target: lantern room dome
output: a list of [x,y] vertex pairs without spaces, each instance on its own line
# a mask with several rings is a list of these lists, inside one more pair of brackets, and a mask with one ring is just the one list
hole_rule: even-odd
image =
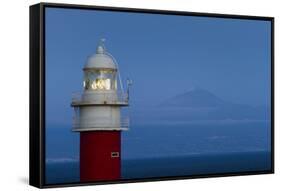
[[99,44],[96,50],[96,53],[88,57],[87,61],[84,67],[84,69],[117,69],[117,67],[113,59],[115,59],[107,53],[103,44]]

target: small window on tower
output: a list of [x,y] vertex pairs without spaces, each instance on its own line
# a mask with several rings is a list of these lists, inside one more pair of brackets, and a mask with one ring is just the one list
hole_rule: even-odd
[[119,152],[111,152],[111,158],[118,158],[119,156]]

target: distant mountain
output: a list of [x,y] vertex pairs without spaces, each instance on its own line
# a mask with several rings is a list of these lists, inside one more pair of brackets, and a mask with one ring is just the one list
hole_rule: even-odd
[[222,106],[228,103],[226,103],[226,102],[212,93],[206,90],[199,88],[194,88],[184,93],[173,97],[166,100],[160,104],[160,106],[175,107],[187,107],[194,108],[211,107],[215,107]]
[[257,107],[244,104],[237,104],[226,101],[220,98],[214,94],[206,90],[199,88],[195,88],[165,100],[156,106],[155,107],[139,108],[135,108],[131,113],[132,118],[136,121],[143,122],[165,121],[174,122],[189,122],[194,121],[217,120],[268,120],[270,117],[270,109],[265,107]]

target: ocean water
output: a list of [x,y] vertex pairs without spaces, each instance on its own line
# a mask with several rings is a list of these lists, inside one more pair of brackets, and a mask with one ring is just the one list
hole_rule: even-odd
[[[246,121],[242,122],[230,121],[216,123],[182,124],[134,125],[132,125],[130,130],[122,133],[122,162],[121,166],[122,174],[122,179],[134,179],[159,177],[182,176],[221,173],[227,173],[271,170],[270,123],[265,121]],[[46,135],[46,183],[49,184],[79,182],[79,134],[71,132],[69,127],[47,128]]]
[[[137,159],[132,159],[122,160],[122,179],[139,179],[144,178],[167,177],[180,176],[197,175],[219,173],[227,173],[257,171],[261,171],[270,170],[271,166],[271,159],[270,152],[261,151],[259,152],[237,153],[216,154],[208,155],[196,155],[172,157]],[[65,162],[47,163],[46,166],[48,170],[46,176],[46,184],[62,183],[79,182],[79,161],[73,161],[71,162]]]
[[250,152],[248,153],[233,153],[219,154],[201,155],[181,156],[177,157],[155,158],[146,159],[124,160],[122,163],[122,178],[125,179],[149,178],[158,177],[177,176],[198,175],[202,174],[225,173],[239,172],[254,171],[261,171],[270,169],[270,162],[271,158],[269,152]]

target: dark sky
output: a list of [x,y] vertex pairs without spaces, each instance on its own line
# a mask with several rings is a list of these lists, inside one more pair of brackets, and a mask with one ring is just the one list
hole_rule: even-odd
[[185,92],[194,87],[198,87],[208,90],[219,97],[230,102],[254,105],[269,105],[270,89],[270,21],[264,21],[198,17],[127,13],[72,9],[65,9],[47,8],[46,15],[46,117],[48,124],[71,124],[72,109],[70,106],[72,93],[76,91],[82,91],[82,68],[88,56],[94,53],[100,38],[106,38],[105,44],[108,50],[118,61],[123,80],[128,77],[132,79],[134,83],[132,88],[131,105],[150,105]]

